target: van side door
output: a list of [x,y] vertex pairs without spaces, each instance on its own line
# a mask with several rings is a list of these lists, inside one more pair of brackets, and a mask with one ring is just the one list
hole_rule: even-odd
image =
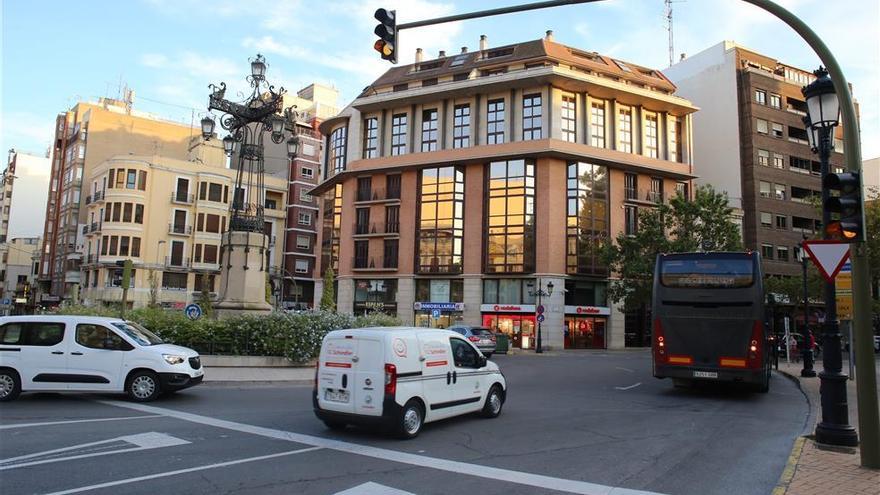
[[450,337],[450,345],[452,350],[454,367],[452,388],[451,407],[456,414],[461,414],[478,410],[483,406],[482,401],[484,393],[483,378],[487,374],[480,369],[481,354],[468,342],[460,338]]
[[426,420],[431,421],[454,415],[448,405],[451,398],[452,373],[451,352],[446,334],[442,332],[433,332],[429,331],[418,333],[420,348],[419,359],[421,363],[423,390],[424,398],[426,405]]
[[23,390],[67,390],[67,342],[65,338],[65,323],[59,322],[18,321],[5,324],[0,329],[1,338],[0,349],[4,365],[9,365],[18,371],[21,377]]
[[70,353],[68,360],[69,390],[122,390],[124,386],[123,362],[128,352],[133,351],[134,347],[112,329],[98,324],[84,324],[80,323],[73,330],[74,334],[69,347]]

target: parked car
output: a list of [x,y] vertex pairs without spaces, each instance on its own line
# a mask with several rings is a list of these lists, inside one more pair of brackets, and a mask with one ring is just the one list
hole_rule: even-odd
[[455,325],[448,328],[448,330],[458,333],[466,338],[476,346],[486,358],[490,358],[496,349],[497,340],[495,335],[490,329],[486,327],[459,325]]
[[137,323],[116,318],[40,315],[30,316],[0,317],[0,401],[14,400],[21,392],[40,391],[65,392],[125,392],[133,401],[144,402],[156,399],[160,394],[176,391],[202,383],[204,374],[198,353],[192,349],[165,343],[157,336]]
[[331,429],[341,429],[350,424],[376,426],[386,429],[405,439],[416,437],[425,423],[464,414],[479,413],[488,418],[494,418],[500,414],[506,398],[506,381],[498,366],[481,355],[473,344],[455,331],[393,327],[329,331],[323,340],[317,365],[313,397],[314,413]]

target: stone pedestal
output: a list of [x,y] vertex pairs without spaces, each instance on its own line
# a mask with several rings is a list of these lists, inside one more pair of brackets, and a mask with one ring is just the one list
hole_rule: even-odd
[[270,312],[273,308],[266,300],[266,288],[268,268],[265,258],[265,250],[268,246],[263,233],[231,231],[223,234],[222,243],[221,276],[218,301],[213,305],[218,317],[230,316],[243,313],[253,313],[260,314]]

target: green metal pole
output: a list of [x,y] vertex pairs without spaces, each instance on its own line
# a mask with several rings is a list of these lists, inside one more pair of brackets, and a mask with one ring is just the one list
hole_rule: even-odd
[[[880,410],[878,406],[877,381],[873,348],[873,335],[871,327],[869,270],[866,243],[860,242],[851,245],[851,257],[853,284],[853,324],[855,339],[858,417],[861,440],[861,466],[880,469]],[[787,24],[804,39],[815,52],[828,71],[833,83],[841,105],[844,139],[845,163],[849,171],[861,172],[861,155],[858,122],[850,88],[837,61],[820,37],[791,12],[769,0],[742,0],[770,12]]]

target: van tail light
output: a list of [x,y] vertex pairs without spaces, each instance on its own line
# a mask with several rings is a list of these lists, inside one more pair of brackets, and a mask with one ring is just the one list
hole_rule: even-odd
[[479,342],[480,340],[480,338],[476,336],[472,336],[468,337],[468,340],[472,342]]
[[763,362],[764,343],[763,330],[763,323],[759,320],[755,320],[748,345],[747,360],[747,364],[748,368],[757,369],[761,369]]
[[385,382],[384,393],[387,395],[393,395],[396,393],[397,377],[396,365],[385,363]]
[[659,318],[655,318],[653,328],[653,349],[655,361],[657,363],[663,364],[667,363],[668,352],[667,352],[664,331],[661,322]]

